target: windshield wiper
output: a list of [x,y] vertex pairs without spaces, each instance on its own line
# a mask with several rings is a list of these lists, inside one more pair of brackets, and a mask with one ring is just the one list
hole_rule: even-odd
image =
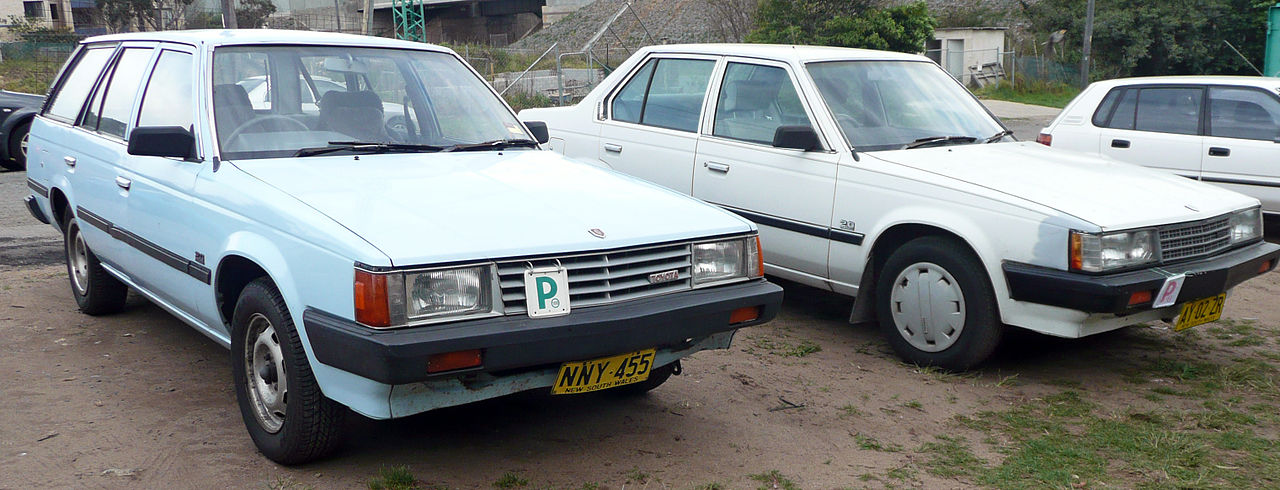
[[347,141],[330,141],[326,147],[301,148],[295,152],[294,157],[304,157],[328,154],[343,151],[349,151],[365,153],[408,152],[436,152],[445,150],[445,147],[432,145]]
[[953,143],[970,143],[978,141],[976,137],[955,135],[951,136],[940,136],[928,137],[917,139],[910,143],[905,145],[902,149],[910,149],[934,145],[943,145]]
[[1014,132],[1010,130],[1003,130],[988,138],[986,138],[985,143],[993,143],[998,141],[1002,139],[1007,136],[1013,136]]
[[499,150],[514,147],[524,147],[537,148],[538,144],[536,141],[527,139],[501,139],[472,144],[462,144],[446,147],[443,151],[449,152],[456,151],[468,151]]

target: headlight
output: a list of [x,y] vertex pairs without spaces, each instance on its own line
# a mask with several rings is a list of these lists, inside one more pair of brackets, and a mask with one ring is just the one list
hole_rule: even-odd
[[1130,231],[1096,234],[1072,231],[1070,237],[1070,269],[1088,272],[1100,272],[1136,266],[1157,261],[1156,244],[1156,233],[1152,230],[1130,230]]
[[357,321],[370,327],[393,327],[419,321],[468,315],[488,314],[493,312],[492,265],[463,267],[420,271],[397,272],[378,274],[356,269],[355,274],[355,308]]
[[1231,234],[1231,243],[1238,243],[1256,240],[1262,236],[1262,215],[1259,207],[1233,213],[1230,220]]
[[694,244],[692,270],[693,282],[695,286],[753,277],[758,277],[762,274],[760,260],[761,256],[758,237],[754,235],[750,237]]

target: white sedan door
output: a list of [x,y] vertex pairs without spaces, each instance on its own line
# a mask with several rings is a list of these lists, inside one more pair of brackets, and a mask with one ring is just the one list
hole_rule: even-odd
[[698,144],[697,132],[711,75],[715,68],[716,58],[685,56],[676,58],[654,57],[643,63],[607,102],[608,114],[601,123],[599,159],[611,168],[686,194],[691,192],[694,153]]
[[772,145],[775,130],[782,126],[813,126],[811,112],[799,95],[792,72],[785,64],[731,59],[727,63],[717,84],[714,110],[707,116],[699,143],[694,171],[693,195],[742,215],[759,225],[768,273],[811,284],[823,284],[828,275],[828,259],[836,169],[841,154],[823,149],[812,151],[778,148]]
[[1166,170],[1193,179],[1199,176],[1201,163],[1200,154],[1202,142],[1199,130],[1202,88],[1181,86],[1152,86],[1140,88],[1131,87],[1122,95],[1109,118],[1104,121],[1099,143],[1101,154],[1129,163]]
[[1209,123],[1204,141],[1202,179],[1260,199],[1264,211],[1280,218],[1280,98],[1260,89],[1244,87],[1209,87]]

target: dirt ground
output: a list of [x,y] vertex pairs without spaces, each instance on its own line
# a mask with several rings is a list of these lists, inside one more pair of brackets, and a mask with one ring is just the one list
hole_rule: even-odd
[[[685,362],[685,373],[645,397],[519,395],[387,422],[353,420],[346,450],[326,461],[292,469],[270,463],[256,452],[244,430],[231,389],[228,352],[144,300],[134,297],[124,314],[93,318],[77,313],[62,265],[0,267],[0,469],[0,488],[59,487],[154,487],[263,488],[290,484],[329,488],[364,487],[380,468],[405,464],[421,482],[459,488],[489,488],[507,472],[523,476],[533,484],[572,489],[594,482],[601,488],[689,488],[715,482],[727,488],[750,488],[759,484],[748,476],[779,470],[804,489],[867,485],[865,475],[879,475],[913,464],[914,451],[867,451],[865,440],[909,449],[958,430],[954,417],[1014,404],[1058,391],[1064,379],[1095,396],[1126,404],[1121,373],[1138,360],[1155,355],[1150,337],[1174,337],[1164,326],[1138,327],[1076,341],[1016,334],[992,362],[972,375],[951,377],[899,363],[873,327],[847,325],[848,301],[814,289],[787,283],[787,304],[776,322],[740,331],[731,350],[699,353]],[[1280,290],[1280,273],[1243,284],[1228,301],[1226,315],[1280,326],[1274,299]],[[968,483],[921,472],[905,483],[928,488],[968,487]]]

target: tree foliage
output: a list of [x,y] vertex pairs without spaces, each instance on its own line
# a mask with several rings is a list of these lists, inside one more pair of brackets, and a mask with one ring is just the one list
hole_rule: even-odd
[[276,7],[271,0],[239,0],[240,6],[235,9],[237,25],[242,28],[256,28],[263,27],[266,23],[268,17],[276,12]]
[[133,30],[147,30],[154,31],[180,29],[185,28],[187,12],[195,0],[96,0],[99,15],[111,31],[122,32]]
[[824,45],[912,52],[923,52],[927,40],[931,39],[936,22],[924,1],[886,7],[878,0],[764,0],[755,14],[756,28],[746,38],[747,42],[766,43]]
[[[1168,0],[1157,2],[1146,0],[1109,0],[1095,3],[1094,37],[1091,47],[1094,78],[1175,74],[1256,74],[1223,41],[1229,42],[1256,64],[1262,59],[1266,33],[1266,7],[1274,4],[1274,0]],[[1046,33],[1061,29],[1066,29],[1067,62],[1079,62],[1085,18],[1086,0],[1041,0],[1025,9],[1035,31]]]

